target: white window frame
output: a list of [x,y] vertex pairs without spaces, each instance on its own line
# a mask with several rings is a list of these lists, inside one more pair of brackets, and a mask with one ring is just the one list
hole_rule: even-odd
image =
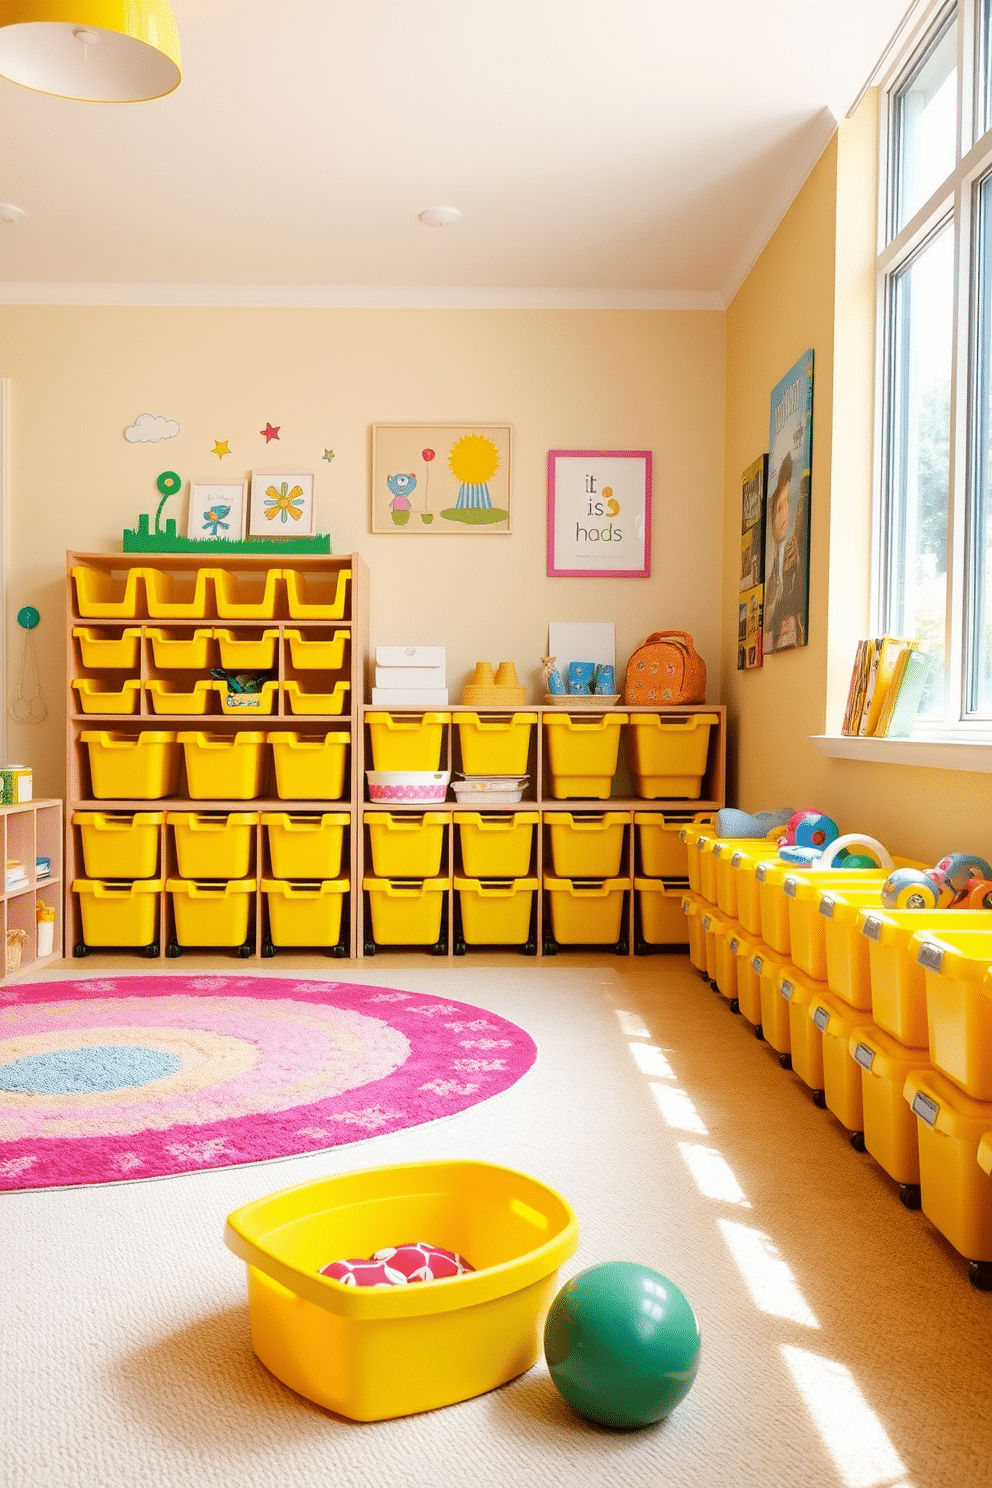
[[[922,25],[881,83],[877,280],[876,447],[872,533],[871,610],[874,634],[886,630],[886,466],[890,451],[886,424],[891,392],[888,359],[891,276],[930,238],[941,222],[953,217],[955,278],[950,401],[947,600],[945,610],[945,720],[938,723],[918,720],[913,740],[941,740],[972,744],[992,744],[992,719],[965,716],[967,641],[965,630],[968,480],[975,424],[969,379],[974,330],[974,277],[970,265],[976,183],[992,171],[992,129],[972,145],[975,120],[984,104],[979,73],[981,18],[985,0],[947,0],[930,8]],[[892,154],[894,143],[892,128],[895,96],[956,9],[958,83],[956,161],[955,169],[895,235],[888,237],[894,217]],[[969,244],[968,265],[961,267],[961,244]]]

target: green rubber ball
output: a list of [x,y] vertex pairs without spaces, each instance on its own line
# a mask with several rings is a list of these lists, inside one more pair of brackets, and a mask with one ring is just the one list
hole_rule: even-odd
[[698,1322],[684,1294],[665,1276],[636,1262],[603,1263],[580,1272],[559,1291],[547,1315],[543,1347],[553,1383],[567,1402],[588,1419],[613,1428],[634,1429],[651,1425],[669,1414],[687,1396],[698,1371],[701,1344]]

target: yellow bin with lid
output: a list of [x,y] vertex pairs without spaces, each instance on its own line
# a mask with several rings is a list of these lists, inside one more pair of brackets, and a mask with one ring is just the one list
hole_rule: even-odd
[[251,863],[254,834],[259,818],[256,812],[225,813],[167,812],[165,820],[172,829],[179,876],[185,879],[238,879],[248,875]]
[[951,1080],[939,1073],[915,1071],[908,1075],[903,1093],[917,1119],[922,1211],[958,1252],[972,1263],[992,1263],[992,1186],[976,1161],[985,1134],[992,1130],[992,1104],[976,1101],[961,1091]]
[[644,876],[655,878],[687,879],[689,875],[689,853],[682,829],[690,826],[702,826],[712,830],[713,813],[698,813],[691,818],[659,812],[642,811],[633,813],[633,821],[638,869]]
[[268,907],[270,940],[274,946],[326,947],[337,946],[340,940],[344,896],[351,886],[348,876],[330,880],[293,882],[282,880],[262,879],[261,888]]
[[608,799],[611,792],[611,783],[617,768],[621,728],[628,723],[628,713],[607,712],[575,715],[548,713],[544,715],[545,740],[550,788],[548,794],[556,799],[575,798]]
[[186,767],[188,795],[193,799],[241,800],[255,798],[262,794],[265,784],[268,763],[265,751],[265,734],[258,732],[213,733],[183,730],[177,737],[183,748]]
[[632,815],[628,812],[575,813],[571,812],[544,812],[543,820],[548,830],[554,874],[561,878],[613,878],[620,873],[625,829],[630,825]]
[[936,909],[932,910],[891,910],[874,908],[861,910],[858,919],[860,931],[868,942],[872,1013],[875,1023],[903,1045],[925,1049],[929,1046],[925,973],[917,958],[918,944],[913,943],[917,934],[938,937],[946,930],[992,930],[992,914],[973,910]]
[[714,859],[715,888],[716,902],[721,911],[737,920],[739,907],[738,898],[739,868],[744,854],[751,853],[767,857],[775,853],[775,843],[766,837],[758,839],[715,838],[710,850]]
[[646,945],[684,945],[687,941],[686,921],[682,908],[684,885],[673,884],[660,880],[638,877],[633,880],[640,913],[640,937]]
[[[474,1161],[442,1161],[391,1166],[324,1177],[253,1201],[228,1216],[224,1243],[247,1264],[249,1316],[253,1351],[274,1376],[306,1399],[356,1421],[382,1420],[445,1406],[492,1390],[532,1367],[540,1355],[544,1317],[558,1288],[558,1269],[578,1247],[578,1225],[573,1209],[552,1188],[511,1169]],[[383,1288],[352,1287],[318,1273],[337,1258],[371,1255],[376,1249],[420,1237],[465,1256],[475,1270],[442,1282]]]
[[629,753],[636,784],[636,794],[646,799],[669,798],[698,799],[702,793],[702,781],[706,772],[710,733],[719,720],[716,713],[694,713],[680,719],[653,713],[631,713],[629,720]]
[[624,897],[629,885],[628,879],[616,877],[580,882],[545,875],[544,887],[548,900],[552,930],[555,940],[560,944],[594,945],[615,944],[620,940],[623,916]]
[[791,1023],[789,1011],[789,1002],[779,993],[779,981],[781,977],[795,971],[790,962],[762,944],[752,957],[752,968],[758,979],[761,1017],[760,1021],[764,1038],[773,1050],[783,1057],[783,1063],[791,1064]]
[[369,730],[373,767],[377,771],[437,771],[440,767],[444,730],[452,715],[448,712],[427,712],[420,714],[392,714],[387,712],[369,711],[365,716]]
[[363,881],[363,888],[368,892],[373,941],[379,945],[426,945],[436,943],[440,938],[443,907],[450,884],[447,877],[434,877],[415,882],[408,880],[393,881],[368,875]]
[[79,738],[87,749],[93,797],[99,799],[158,799],[175,795],[179,778],[180,756],[176,733],[141,730],[140,732],[82,731]]
[[509,812],[487,813],[454,811],[452,819],[457,828],[462,867],[467,876],[475,878],[510,878],[526,876],[530,867],[534,831],[541,818],[538,812]]
[[750,849],[738,847],[730,853],[730,869],[736,876],[737,917],[746,933],[762,939],[760,885],[756,876],[759,865],[776,860],[776,849],[774,843],[763,842],[760,846]]
[[690,962],[701,975],[706,976],[706,957],[705,934],[702,928],[703,907],[701,902],[694,894],[683,892],[681,899],[682,910],[686,917],[686,923]]
[[924,968],[928,1023],[928,1041],[932,1064],[976,1101],[992,1101],[992,933],[985,931],[945,931],[939,938],[923,931],[914,938],[919,964]]
[[799,968],[817,980],[827,981],[826,922],[818,911],[823,894],[835,891],[842,895],[846,903],[859,906],[879,906],[881,879],[876,882],[862,882],[860,870],[842,870],[838,872],[812,873],[799,870],[782,879],[782,892],[785,898],[789,920],[790,955]]
[[78,899],[82,923],[82,942],[90,946],[135,947],[152,945],[158,938],[159,896],[163,886],[161,879],[141,879],[129,882],[74,879],[71,886]]
[[487,945],[491,944],[522,945],[529,940],[534,894],[538,887],[538,878],[491,879],[482,880],[456,876],[452,883],[459,898],[463,940],[470,945]]
[[731,941],[736,940],[739,926],[735,921],[730,921],[719,918],[716,923],[714,944],[716,964],[715,982],[719,993],[736,1008],[738,997],[738,976],[737,955],[731,946]]
[[454,716],[460,742],[463,773],[470,775],[523,775],[527,773],[532,729],[538,720],[535,712],[481,715],[473,712],[458,712]]
[[282,799],[340,800],[344,796],[350,736],[346,730],[316,735],[303,735],[296,732],[270,732],[266,737],[273,754],[277,796]]
[[777,983],[778,996],[788,1011],[792,1068],[812,1091],[817,1104],[824,1105],[823,1035],[819,1024],[813,1021],[811,1010],[814,1001],[820,994],[820,985],[800,972],[789,961],[780,971]]
[[703,906],[701,924],[704,938],[705,972],[706,979],[715,987],[717,983],[718,960],[717,941],[722,929],[723,921],[717,912],[708,903]]
[[172,877],[165,882],[172,899],[174,913],[176,942],[181,946],[212,947],[234,947],[246,944],[250,917],[258,884],[255,878],[220,882],[211,880],[199,882]]
[[753,965],[753,958],[759,953],[761,943],[743,934],[738,926],[728,938],[728,947],[737,959],[737,998],[739,1011],[761,1036],[762,1019],[760,978]]
[[[917,1119],[904,1097],[905,1083],[912,1073],[919,1072],[924,1079],[932,1073],[925,1051],[907,1048],[877,1027],[859,1025],[852,1030],[849,1047],[851,1056],[860,1070],[862,1093],[864,1143],[867,1151],[891,1178],[904,1187],[918,1187],[920,1182],[919,1149],[917,1135]],[[919,1194],[906,1192],[902,1196],[908,1207],[918,1207]]]
[[433,878],[439,874],[443,855],[445,829],[451,819],[451,813],[443,811],[427,811],[415,813],[394,813],[387,811],[365,811],[363,819],[368,830],[373,873],[378,878]]
[[850,1044],[853,1030],[870,1028],[861,1013],[823,990],[809,1002],[809,1015],[822,1036],[823,1087],[826,1106],[849,1132],[863,1133],[864,1120],[861,1069],[851,1056]]
[[150,878],[158,872],[160,832],[164,819],[163,812],[95,812],[77,811],[72,814],[71,824],[79,829],[86,877],[93,880]]
[[265,830],[272,873],[276,879],[336,879],[340,875],[344,846],[344,835],[351,818],[348,812],[314,813],[262,812],[260,820]]

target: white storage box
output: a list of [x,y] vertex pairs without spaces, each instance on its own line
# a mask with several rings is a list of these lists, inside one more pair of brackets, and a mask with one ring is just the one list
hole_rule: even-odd
[[377,666],[386,667],[420,668],[427,667],[446,667],[446,648],[437,646],[376,646],[375,661]]
[[448,688],[419,688],[379,687],[372,687],[372,705],[391,708],[406,706],[429,708],[448,705]]
[[394,667],[376,665],[375,673],[375,683],[378,688],[390,688],[401,689],[446,688],[446,669],[444,665],[433,667],[422,666]]

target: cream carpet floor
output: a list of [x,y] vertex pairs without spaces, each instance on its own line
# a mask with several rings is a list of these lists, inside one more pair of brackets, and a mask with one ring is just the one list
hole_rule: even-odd
[[[484,957],[440,965],[424,958],[380,958],[362,967],[283,958],[277,969],[437,993],[488,1007],[528,1028],[540,1049],[536,1066],[510,1092],[448,1120],[298,1159],[130,1185],[0,1196],[0,1480],[5,1488],[385,1488],[459,1488],[463,1485],[552,1485],[859,1488],[974,1488],[992,1483],[992,1298],[970,1287],[963,1262],[920,1214],[903,1209],[891,1184],[776,1058],[678,956],[625,960],[571,956],[541,963]],[[330,1172],[432,1157],[476,1157],[520,1168],[559,1188],[579,1212],[581,1245],[560,1279],[601,1260],[634,1259],[655,1267],[680,1285],[697,1312],[704,1342],[695,1389],[666,1422],[642,1432],[615,1434],[583,1422],[559,1398],[542,1363],[500,1391],[438,1412],[369,1426],[343,1421],[296,1396],[267,1373],[250,1350],[244,1268],[221,1244],[225,1214],[259,1195]]]

